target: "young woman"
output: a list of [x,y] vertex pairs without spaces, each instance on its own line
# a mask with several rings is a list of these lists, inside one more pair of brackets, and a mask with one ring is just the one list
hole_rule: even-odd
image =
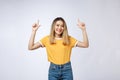
[[85,24],[79,20],[78,21],[78,25],[77,23],[78,27],[82,30],[83,37],[83,41],[82,42],[77,40],[69,35],[68,34],[67,26],[65,21],[62,17],[58,17],[54,19],[52,24],[51,27],[50,35],[45,36],[45,37],[38,41],[39,42],[34,43],[34,39],[35,39],[36,32],[40,26],[39,24],[39,20],[38,22],[33,24],[32,27],[32,33],[29,41],[28,48],[29,50],[33,50],[41,47],[45,47],[47,52],[48,58],[49,63],[50,61],[49,74],[48,76],[49,80],[73,80],[73,76],[72,71],[71,63],[70,61],[71,51],[73,47],[80,47],[87,48],[89,45],[86,29]]

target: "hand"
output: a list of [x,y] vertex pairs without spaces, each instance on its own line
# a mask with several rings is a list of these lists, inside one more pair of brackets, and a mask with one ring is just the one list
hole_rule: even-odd
[[83,30],[85,30],[86,29],[85,24],[86,23],[81,22],[78,18],[78,22],[77,26]]
[[36,24],[35,22],[32,26],[32,30],[34,31],[37,31],[40,26],[39,23],[39,19]]

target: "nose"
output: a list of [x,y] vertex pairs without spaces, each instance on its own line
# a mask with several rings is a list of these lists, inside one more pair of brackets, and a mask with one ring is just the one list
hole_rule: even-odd
[[58,26],[59,29],[62,27]]
[[58,26],[59,29],[62,29],[62,26]]

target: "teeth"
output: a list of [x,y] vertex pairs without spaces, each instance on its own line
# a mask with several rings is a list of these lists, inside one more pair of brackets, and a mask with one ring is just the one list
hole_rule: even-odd
[[61,32],[60,30],[59,32]]
[[61,32],[61,30],[56,30],[59,32]]

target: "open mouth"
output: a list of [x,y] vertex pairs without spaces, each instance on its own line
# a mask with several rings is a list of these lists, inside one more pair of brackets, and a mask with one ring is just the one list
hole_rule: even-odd
[[56,29],[57,32],[61,33],[62,31],[62,29]]

